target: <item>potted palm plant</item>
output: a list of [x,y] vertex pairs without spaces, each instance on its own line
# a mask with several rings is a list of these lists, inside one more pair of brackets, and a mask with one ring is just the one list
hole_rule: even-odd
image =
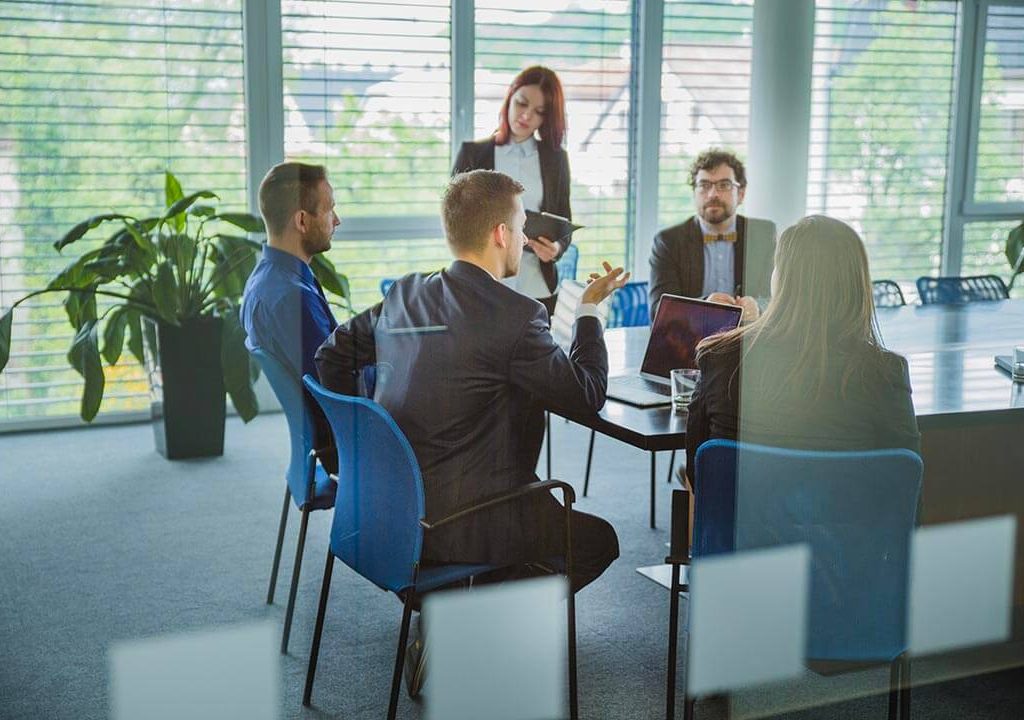
[[[226,390],[239,414],[246,423],[259,412],[252,386],[259,374],[244,345],[245,334],[239,323],[239,307],[245,282],[255,263],[261,244],[244,233],[264,233],[263,220],[248,213],[220,212],[209,202],[219,199],[213,191],[204,190],[186,195],[173,174],[165,173],[165,209],[145,219],[117,212],[95,215],[73,226],[54,246],[59,253],[102,228],[115,228],[102,242],[81,253],[42,289],[20,298],[0,316],[0,373],[10,359],[14,309],[34,297],[48,293],[64,293],[64,309],[75,333],[66,359],[85,380],[79,413],[86,422],[94,419],[102,403],[105,381],[104,364],[117,365],[126,345],[133,359],[147,367],[151,390],[156,448],[169,459],[222,454]],[[348,302],[348,281],[320,254],[313,261],[312,270],[323,287]]]

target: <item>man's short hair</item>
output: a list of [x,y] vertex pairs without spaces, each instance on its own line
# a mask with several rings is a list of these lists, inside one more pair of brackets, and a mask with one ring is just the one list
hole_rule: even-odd
[[727,165],[733,170],[736,181],[741,188],[746,187],[747,182],[744,165],[732,152],[716,148],[712,148],[699,154],[692,163],[690,169],[690,187],[696,187],[696,175],[702,170],[709,172],[723,164]]
[[259,206],[269,234],[277,235],[283,232],[296,212],[302,210],[315,215],[318,211],[319,194],[320,183],[327,180],[326,168],[321,165],[313,165],[296,162],[283,162],[272,167],[261,182],[259,189]]
[[510,224],[515,208],[515,198],[524,192],[524,187],[514,179],[500,172],[481,169],[459,174],[451,180],[444,194],[442,212],[445,231],[449,246],[454,251],[479,251],[486,247],[487,237],[493,228],[502,223]]

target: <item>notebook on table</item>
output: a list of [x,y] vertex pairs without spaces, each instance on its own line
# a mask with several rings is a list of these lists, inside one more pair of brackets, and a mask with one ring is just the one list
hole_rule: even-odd
[[641,407],[653,407],[670,404],[670,371],[677,368],[696,368],[696,347],[705,337],[737,327],[743,311],[739,306],[716,303],[698,299],[666,294],[662,296],[651,330],[641,367],[609,378],[607,397]]

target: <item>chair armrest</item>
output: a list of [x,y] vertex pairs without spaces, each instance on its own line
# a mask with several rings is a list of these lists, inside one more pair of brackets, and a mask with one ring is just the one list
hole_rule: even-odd
[[563,481],[553,480],[549,481],[537,481],[485,497],[456,509],[446,516],[435,521],[420,520],[420,525],[425,530],[433,530],[480,511],[530,495],[542,492],[549,492],[556,489],[562,490],[564,502],[568,508],[575,500],[575,492],[571,485]]

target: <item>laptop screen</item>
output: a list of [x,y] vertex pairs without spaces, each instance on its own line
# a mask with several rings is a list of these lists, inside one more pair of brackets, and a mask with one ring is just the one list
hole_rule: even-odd
[[719,304],[697,299],[663,294],[656,313],[640,374],[660,377],[667,380],[673,368],[696,368],[696,346],[704,338],[722,331],[734,328],[738,325],[742,312],[741,307]]

